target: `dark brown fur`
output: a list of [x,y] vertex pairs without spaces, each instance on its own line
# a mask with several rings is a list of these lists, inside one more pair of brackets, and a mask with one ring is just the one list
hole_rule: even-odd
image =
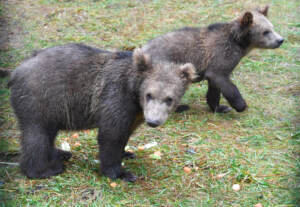
[[[70,152],[63,151],[55,147],[55,138],[59,130],[75,130],[99,128],[98,139],[100,154],[101,172],[112,179],[121,178],[127,181],[134,181],[137,177],[121,168],[122,156],[132,156],[132,154],[124,153],[124,149],[130,136],[136,127],[142,123],[141,116],[147,105],[145,101],[146,91],[152,80],[166,85],[161,90],[160,96],[169,85],[177,88],[171,92],[176,98],[174,106],[168,108],[175,108],[191,79],[179,77],[190,70],[182,70],[180,66],[161,63],[153,66],[149,58],[139,51],[134,53],[134,59],[132,52],[109,52],[78,44],[68,44],[39,51],[32,57],[23,62],[13,73],[10,81],[11,93],[11,103],[17,117],[21,133],[21,143],[22,151],[20,165],[22,171],[28,178],[45,178],[64,172],[63,160],[68,160],[71,156]],[[172,70],[177,70],[180,74],[171,73]],[[166,105],[160,101],[161,105],[158,110]],[[167,67],[178,67],[171,70]],[[166,82],[162,81],[160,77],[165,78]],[[167,74],[171,74],[167,77],[163,77]],[[196,72],[192,71],[191,76]],[[160,122],[157,126],[164,122]]]
[[151,54],[154,60],[163,60],[178,63],[190,62],[196,67],[199,77],[196,81],[207,80],[208,82],[207,102],[213,112],[227,112],[231,108],[219,104],[221,92],[229,103],[236,111],[241,112],[245,110],[247,105],[236,86],[231,82],[230,77],[231,73],[243,57],[252,49],[256,47],[261,48],[275,48],[280,46],[283,40],[279,35],[275,34],[269,38],[273,41],[261,41],[264,39],[263,32],[266,30],[272,30],[272,26],[265,17],[267,13],[267,8],[258,11],[246,12],[240,17],[228,23],[216,23],[202,28],[186,27],[163,35],[148,42],[142,49],[147,53]]

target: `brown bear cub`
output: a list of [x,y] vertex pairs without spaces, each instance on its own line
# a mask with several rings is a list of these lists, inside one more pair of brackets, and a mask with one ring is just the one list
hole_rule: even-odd
[[70,152],[63,151],[55,147],[55,138],[59,130],[77,130],[99,128],[98,137],[101,173],[113,179],[119,178],[133,182],[137,177],[121,168],[122,157],[132,155],[125,153],[124,149],[130,136],[137,126],[142,123],[144,117],[147,124],[153,127],[157,127],[165,122],[169,113],[175,109],[188,86],[192,81],[196,73],[195,69],[192,64],[179,65],[160,62],[153,64],[149,56],[138,49],[133,52],[109,52],[79,44],[70,44],[41,50],[25,61],[13,71],[9,85],[11,89],[11,103],[18,120],[21,133],[21,155],[20,166],[23,173],[30,178],[45,178],[59,174],[64,171],[63,161],[68,160],[71,156]]
[[268,48],[272,49],[277,48],[282,44],[284,40],[279,34],[275,32],[273,26],[267,18],[268,6],[263,9],[259,9],[252,11],[248,11],[244,13],[238,18],[228,23],[217,23],[201,28],[186,27],[166,34],[158,37],[150,41],[143,47],[143,51],[151,55],[153,59],[159,61],[163,60],[178,63],[184,63],[189,62],[195,65],[199,78],[195,81],[208,80],[208,91],[206,96],[208,105],[213,112],[228,112],[232,108],[219,104],[221,92],[229,103],[236,111],[241,112],[245,110],[247,106],[238,89],[230,80],[230,75],[235,67],[246,54],[254,48]]

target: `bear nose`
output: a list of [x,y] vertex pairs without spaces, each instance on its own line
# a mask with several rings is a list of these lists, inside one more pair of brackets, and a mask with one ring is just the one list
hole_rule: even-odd
[[284,38],[282,38],[278,40],[277,41],[280,46],[284,41]]
[[148,120],[146,121],[147,123],[150,127],[154,127],[154,128],[160,125],[160,122],[156,120]]

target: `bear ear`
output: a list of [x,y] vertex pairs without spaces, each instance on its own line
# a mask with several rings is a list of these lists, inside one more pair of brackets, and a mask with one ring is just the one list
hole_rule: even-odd
[[240,20],[240,22],[241,26],[245,28],[246,27],[250,27],[248,26],[252,25],[253,21],[253,15],[252,13],[248,11],[247,13],[246,11]]
[[269,6],[270,5],[267,5],[263,8],[259,8],[258,11],[260,13],[267,17],[268,16]]
[[139,71],[143,72],[151,69],[152,67],[151,60],[149,55],[144,53],[141,48],[137,48],[134,50],[133,57],[133,61],[135,66],[137,67],[138,71]]
[[188,81],[188,82],[192,82],[194,80],[198,77],[196,73],[196,70],[193,64],[189,63],[187,63],[185,64],[180,66],[180,77]]

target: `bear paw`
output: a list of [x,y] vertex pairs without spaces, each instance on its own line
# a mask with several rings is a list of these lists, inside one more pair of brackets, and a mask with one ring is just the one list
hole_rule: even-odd
[[128,182],[135,182],[137,179],[137,177],[133,174],[127,171],[120,166],[118,165],[108,168],[102,167],[102,171],[101,169],[102,174],[108,177],[113,180],[120,178],[121,179]]
[[38,168],[32,168],[22,169],[23,173],[29,178],[31,179],[36,178],[40,179],[49,178],[49,177],[57,175],[63,173],[65,169],[65,167],[62,163],[58,162],[54,163],[50,164],[52,165],[47,166],[47,168],[41,169],[40,167]]
[[178,113],[180,113],[188,110],[191,108],[187,105],[183,104],[181,105],[180,105],[176,108],[175,112]]
[[122,158],[129,159],[134,159],[136,157],[135,153],[127,151],[124,151],[123,154]]
[[216,107],[215,112],[220,113],[227,113],[231,111],[232,109],[232,108],[225,105],[220,105]]
[[72,153],[70,152],[59,149],[55,149],[54,159],[58,159],[63,161],[67,161],[72,157]]

